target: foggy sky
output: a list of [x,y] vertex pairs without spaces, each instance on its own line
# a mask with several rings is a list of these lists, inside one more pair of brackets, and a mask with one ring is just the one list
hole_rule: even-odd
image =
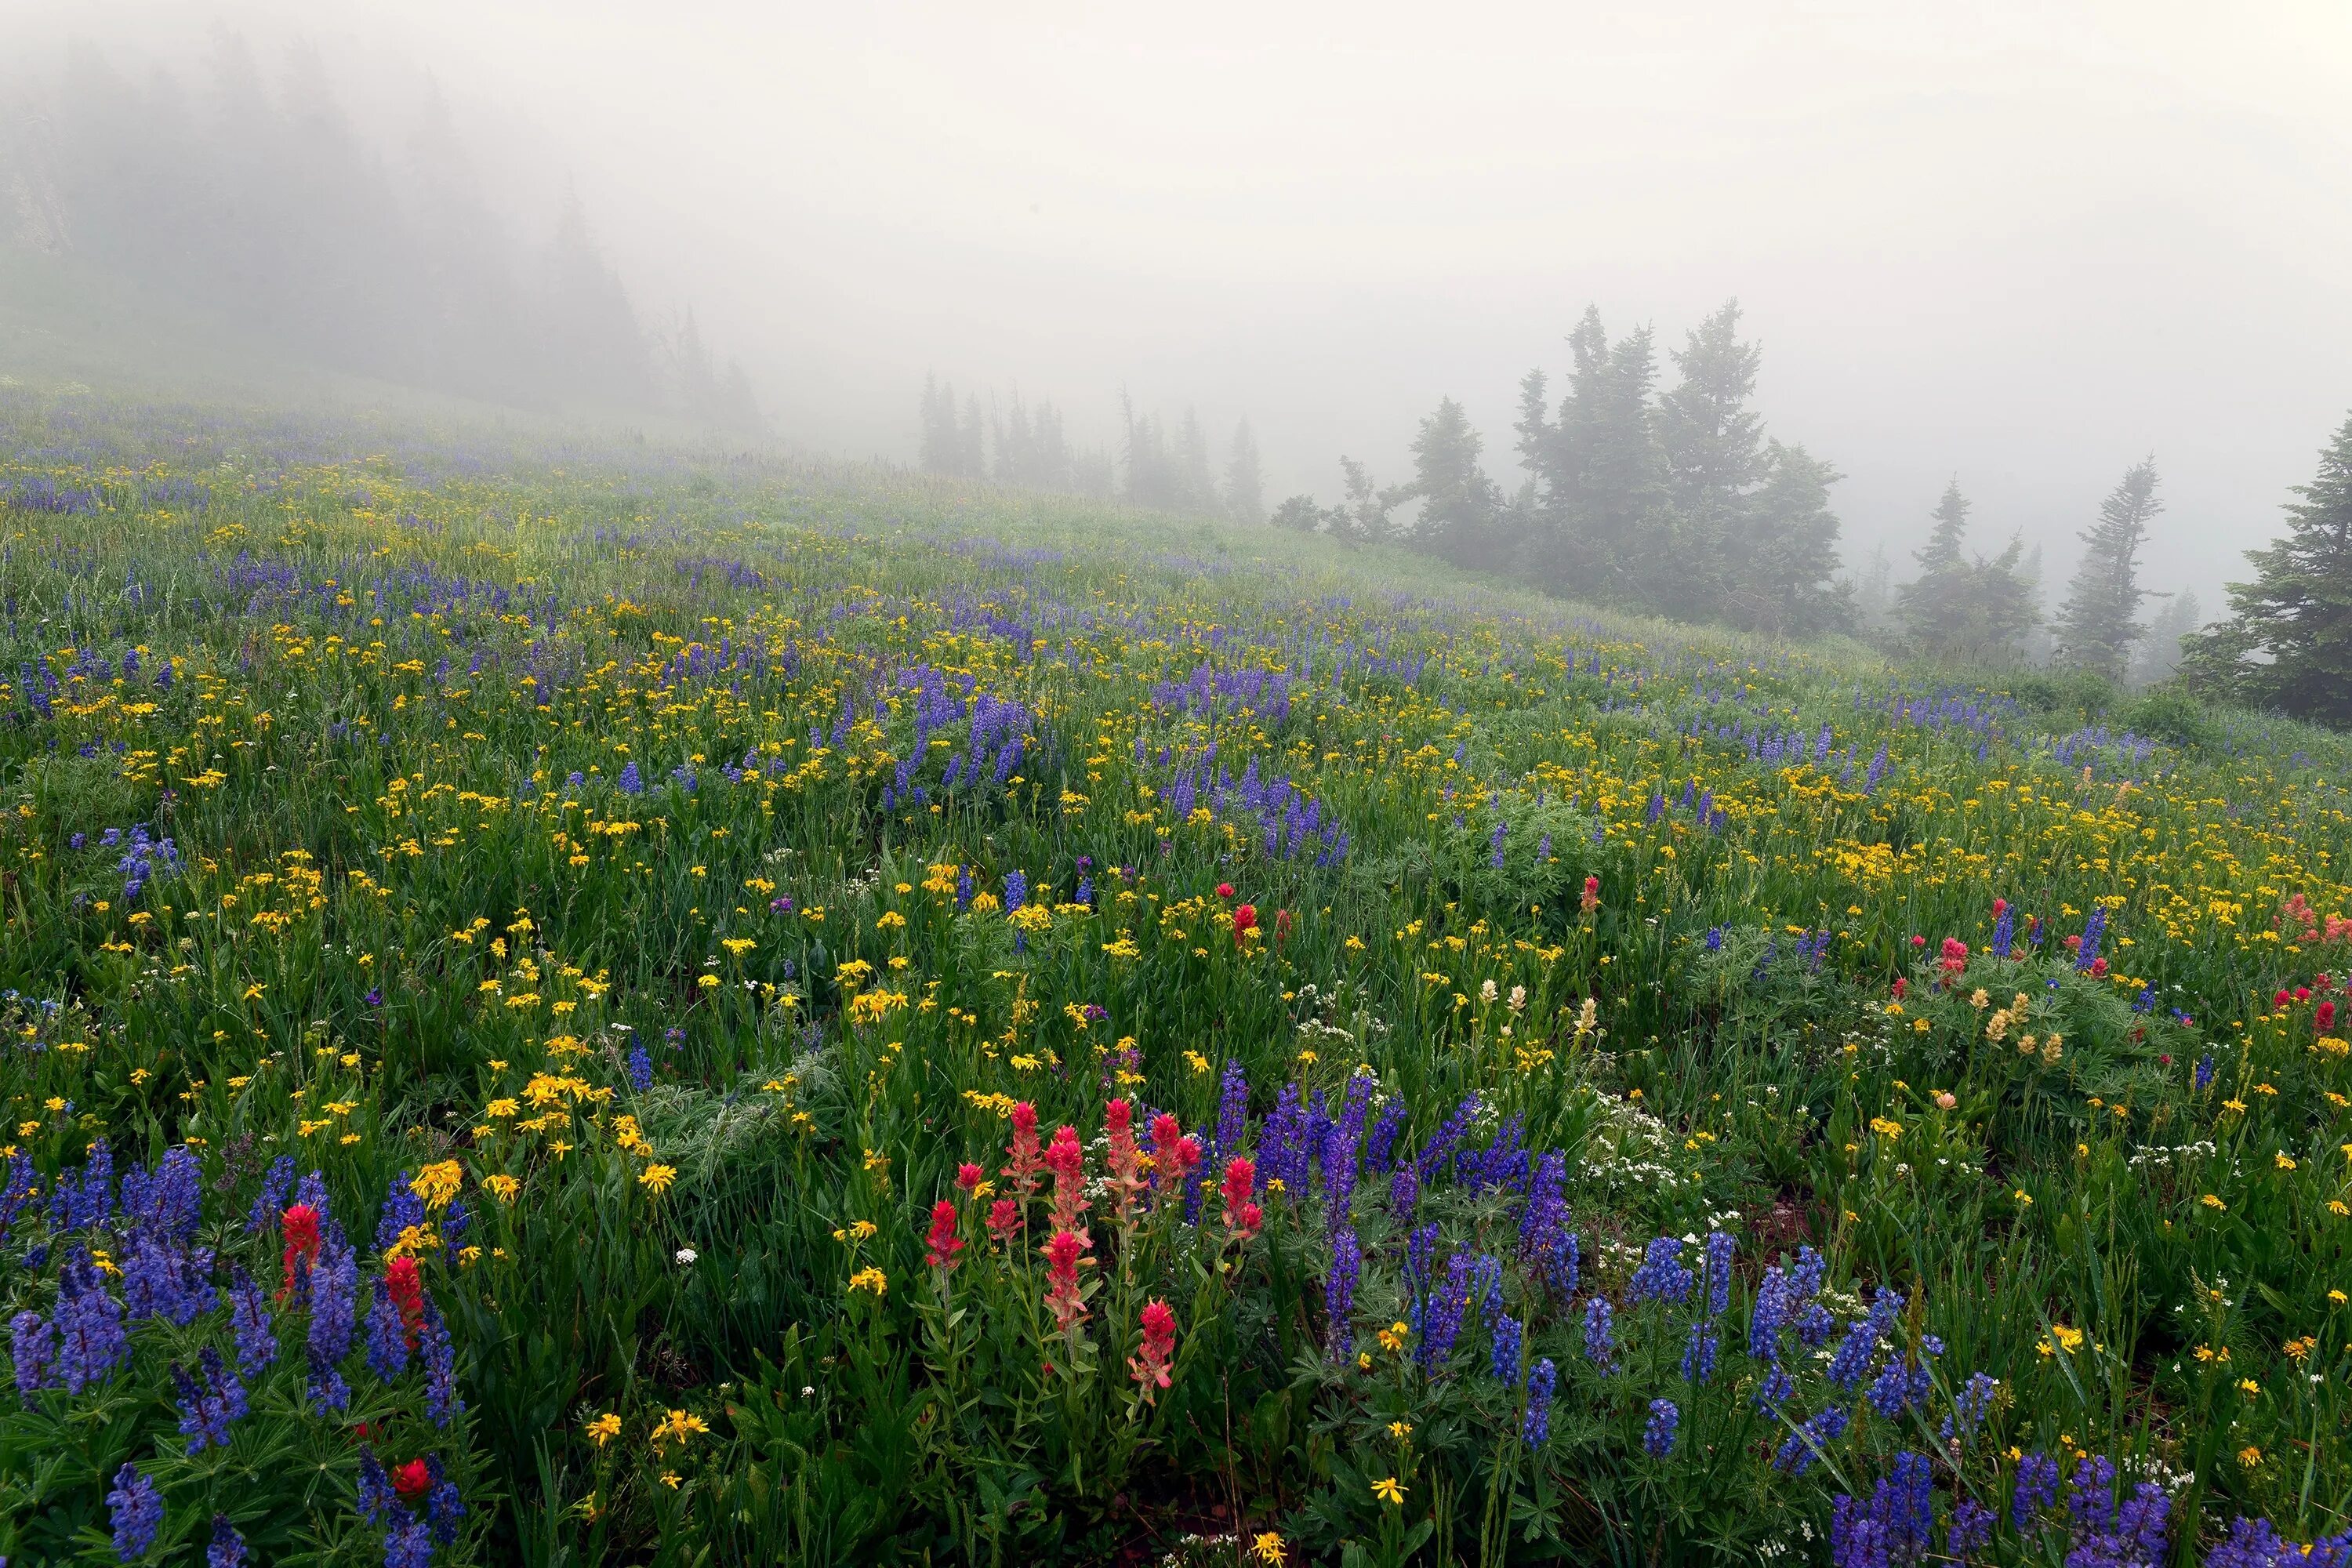
[[266,50],[299,33],[357,94],[395,99],[430,72],[488,163],[575,182],[642,307],[693,302],[710,340],[743,358],[783,437],[817,450],[910,458],[922,377],[1053,398],[1079,440],[1108,439],[1118,388],[1172,418],[1195,405],[1219,445],[1246,413],[1266,453],[1268,502],[1299,489],[1335,500],[1342,451],[1401,479],[1415,423],[1444,394],[1462,399],[1487,437],[1490,472],[1517,489],[1510,422],[1522,373],[1566,368],[1562,337],[1591,301],[1614,332],[1650,321],[1664,348],[1731,295],[1765,352],[1758,397],[1771,433],[1835,461],[1850,566],[1886,538],[1902,575],[1946,479],[1958,475],[1988,551],[2017,527],[2047,544],[2053,602],[2099,500],[2131,461],[2154,452],[2168,504],[2147,552],[2152,587],[2195,586],[2210,613],[2352,398],[2352,5],[2136,4],[1170,6],[512,3],[426,0],[149,6],[0,0],[0,54],[80,37],[170,59],[226,23]]

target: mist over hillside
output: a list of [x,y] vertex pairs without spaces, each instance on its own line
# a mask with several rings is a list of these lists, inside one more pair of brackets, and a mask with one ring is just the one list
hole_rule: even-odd
[[550,221],[518,221],[513,195],[486,180],[443,95],[430,85],[395,110],[404,128],[386,137],[360,125],[317,49],[296,42],[273,60],[240,36],[221,32],[202,59],[174,68],[129,66],[87,40],[70,44],[54,73],[21,61],[0,112],[0,244],[53,260],[96,288],[112,287],[160,313],[204,318],[293,363],[525,407],[668,414],[722,429],[756,430],[762,416],[743,367],[706,345],[692,312],[647,311],[605,254],[585,205],[556,175]]

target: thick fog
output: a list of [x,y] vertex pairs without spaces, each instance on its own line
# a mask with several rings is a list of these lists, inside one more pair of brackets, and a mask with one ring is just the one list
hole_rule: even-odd
[[1267,504],[1297,490],[1337,501],[1342,453],[1384,481],[1407,476],[1416,425],[1447,395],[1465,405],[1504,491],[1520,485],[1511,426],[1523,374],[1568,368],[1563,339],[1591,303],[1612,332],[1652,322],[1662,354],[1729,297],[1763,353],[1756,400],[1771,434],[1832,463],[1849,567],[1886,541],[1902,576],[1948,479],[1967,490],[1982,549],[2019,529],[2047,548],[2044,587],[2054,598],[2104,494],[2152,452],[2167,504],[2147,550],[2148,585],[2195,588],[2210,612],[2352,400],[2352,14],[2336,0],[2252,6],[2148,4],[1184,6],[481,4],[447,0],[170,8],[17,1],[0,7],[0,74],[57,87],[75,39],[133,84],[168,68],[194,97],[224,29],[242,37],[270,85],[299,40],[360,135],[413,147],[419,104],[436,93],[487,204],[523,253],[553,233],[568,187],[659,354],[688,309],[714,361],[738,359],[771,428],[805,448],[913,460],[926,374],[973,394],[1051,399],[1076,443],[1115,447],[1120,393],[1171,423],[1192,408],[1217,449],[1245,416],[1264,450]]

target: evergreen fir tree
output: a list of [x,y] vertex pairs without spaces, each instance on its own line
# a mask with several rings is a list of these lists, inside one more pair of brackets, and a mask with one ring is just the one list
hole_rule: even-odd
[[1895,618],[1905,640],[1916,650],[1934,657],[1955,654],[1965,638],[1972,584],[1964,548],[1970,504],[1959,490],[1954,478],[1935,510],[1928,540],[1914,555],[1920,571],[1918,577],[1896,589]]
[[1223,489],[1224,512],[1234,520],[1246,524],[1255,524],[1264,520],[1263,482],[1258,448],[1247,417],[1239,422],[1231,441]]
[[1402,494],[1422,503],[1412,538],[1416,547],[1472,569],[1493,569],[1504,565],[1495,535],[1496,516],[1502,504],[1501,493],[1479,465],[1483,443],[1458,402],[1444,396],[1434,413],[1424,418],[1412,447],[1416,477]]
[[1216,485],[1212,473],[1208,440],[1194,409],[1188,406],[1179,429],[1177,445],[1178,476],[1177,509],[1189,511],[1210,512],[1218,510]]
[[2352,417],[2348,417],[2323,452],[2315,479],[2293,492],[2301,499],[2287,505],[2288,527],[2285,536],[2246,556],[2256,571],[2253,582],[2228,584],[2231,616],[2191,640],[2183,661],[2191,677],[2205,686],[2296,716],[2338,726],[2352,724]]
[[1811,457],[1803,447],[1771,441],[1760,458],[1764,482],[1752,496],[1735,496],[1737,522],[1717,542],[1724,587],[1720,608],[1737,625],[1776,635],[1805,636],[1852,628],[1853,614],[1851,587],[1837,582],[1839,521],[1829,507],[1829,488],[1843,477],[1828,463]]
[[2168,679],[2180,665],[2183,641],[2195,633],[2201,620],[2201,608],[2194,592],[2183,591],[2167,595],[2155,595],[2166,601],[2151,618],[2137,647],[2128,677],[2131,686],[2144,688]]
[[2085,550],[2054,626],[2056,659],[2121,682],[2128,667],[2131,649],[2143,629],[2136,619],[2139,605],[2148,595],[2138,585],[2137,559],[2152,519],[2163,510],[2152,456],[2131,468],[2103,503],[2097,521],[2081,535]]
[[952,475],[958,471],[960,443],[952,386],[940,384],[935,375],[927,375],[921,404],[921,431],[920,461],[925,471],[937,475]]
[[[1671,571],[1659,576],[1660,606],[1694,618],[1727,609],[1735,593],[1750,612],[1760,603],[1780,603],[1781,583],[1744,579],[1730,556],[1734,536],[1744,531],[1748,490],[1766,476],[1761,419],[1750,407],[1761,348],[1738,341],[1738,305],[1732,300],[1688,333],[1685,347],[1672,355],[1681,380],[1660,399],[1656,423],[1675,517]],[[1790,471],[1798,490],[1804,489],[1803,463]],[[1733,611],[1732,619],[1752,625],[1750,615]]]

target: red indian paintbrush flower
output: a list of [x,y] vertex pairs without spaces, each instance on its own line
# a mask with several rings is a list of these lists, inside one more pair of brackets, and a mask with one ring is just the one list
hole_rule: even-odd
[[1256,912],[1253,904],[1244,903],[1240,905],[1232,913],[1232,927],[1234,940],[1237,944],[1242,941],[1245,933],[1256,928],[1257,921]]
[[284,1248],[281,1261],[282,1281],[278,1295],[282,1300],[297,1288],[298,1277],[306,1277],[308,1268],[319,1252],[320,1241],[319,1215],[313,1206],[306,1204],[297,1204],[285,1209],[281,1217]]
[[953,1200],[943,1198],[935,1203],[926,1240],[928,1266],[950,1271],[958,1266],[957,1256],[967,1245],[957,1234],[957,1210]]
[[2336,1005],[2333,1000],[2320,1002],[2315,1012],[2315,1024],[2319,1031],[2326,1031],[2334,1026],[2336,1016]]
[[1014,1104],[1012,1115],[1013,1137],[1008,1150],[1010,1162],[1003,1173],[1019,1198],[1025,1199],[1034,1194],[1038,1173],[1042,1167],[1036,1131],[1038,1119],[1033,1103],[1024,1101]]
[[1594,912],[1600,905],[1600,879],[1597,875],[1588,875],[1584,881],[1580,905],[1581,911],[1587,913]]
[[[1045,1153],[1045,1163],[1055,1174],[1055,1186],[1052,1200],[1052,1223],[1055,1230],[1063,1232],[1082,1231],[1081,1217],[1089,1206],[1084,1195],[1084,1153],[1074,1127],[1066,1124],[1057,1128]],[[1087,1241],[1081,1233],[1081,1245]]]
[[1202,1159],[1197,1141],[1182,1134],[1178,1118],[1172,1113],[1161,1112],[1153,1121],[1151,1131],[1159,1200],[1164,1204],[1182,1193],[1187,1178]]
[[1139,1354],[1129,1361],[1132,1380],[1143,1385],[1143,1397],[1148,1403],[1156,1401],[1156,1389],[1171,1387],[1171,1374],[1176,1330],[1174,1314],[1165,1300],[1152,1300],[1143,1309],[1139,1316],[1142,1339]]
[[386,1292],[398,1310],[412,1348],[417,1343],[422,1326],[424,1296],[420,1271],[415,1257],[404,1255],[392,1259],[385,1268]]
[[962,1163],[959,1167],[956,1178],[957,1186],[969,1194],[976,1193],[984,1177],[982,1166],[973,1163]]
[[1245,1239],[1254,1236],[1259,1227],[1260,1213],[1257,1204],[1251,1201],[1255,1186],[1255,1173],[1254,1162],[1247,1157],[1235,1157],[1229,1162],[1221,1188],[1227,1228]]
[[1124,1099],[1114,1099],[1106,1105],[1108,1184],[1113,1195],[1114,1213],[1123,1226],[1134,1201],[1148,1185],[1141,1169],[1140,1151],[1134,1135],[1131,1105]]
[[992,1235],[999,1241],[1009,1241],[1023,1224],[1021,1206],[1015,1199],[999,1198],[992,1204],[985,1224]]
[[1085,1247],[1083,1239],[1068,1230],[1055,1232],[1043,1249],[1048,1263],[1047,1304],[1054,1313],[1058,1330],[1072,1331],[1087,1314],[1078,1281],[1078,1262]]
[[412,1459],[392,1468],[391,1478],[395,1493],[404,1500],[413,1500],[424,1495],[433,1486],[430,1471],[425,1460],[420,1458]]

